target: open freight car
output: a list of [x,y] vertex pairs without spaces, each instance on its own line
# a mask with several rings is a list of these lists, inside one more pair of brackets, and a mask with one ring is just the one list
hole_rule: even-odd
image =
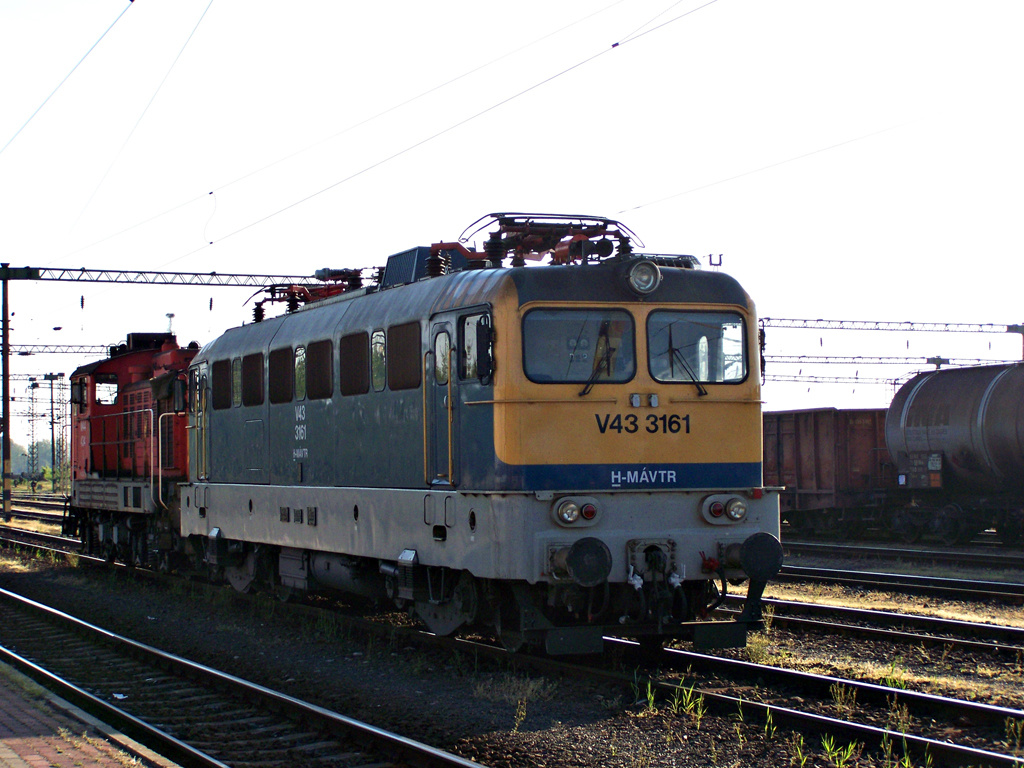
[[764,484],[784,487],[780,495],[781,516],[795,534],[849,536],[858,527],[870,525],[888,527],[887,505],[892,491],[898,489],[895,469],[885,444],[885,409],[842,410],[834,408],[769,412],[763,413],[764,457]]

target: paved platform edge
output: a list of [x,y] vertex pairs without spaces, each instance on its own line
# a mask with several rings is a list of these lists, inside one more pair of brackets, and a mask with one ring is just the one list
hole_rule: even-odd
[[76,719],[93,728],[112,744],[127,753],[136,757],[157,768],[181,768],[180,765],[154,752],[147,747],[53,693],[6,663],[0,661],[0,673],[23,689],[38,690],[50,704]]

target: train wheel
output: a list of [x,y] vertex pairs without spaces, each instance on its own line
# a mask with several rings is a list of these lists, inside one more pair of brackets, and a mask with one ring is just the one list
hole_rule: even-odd
[[964,518],[964,511],[958,504],[948,504],[940,510],[935,519],[935,532],[941,543],[946,546],[951,546],[962,542],[967,533]]
[[1006,513],[1005,517],[997,524],[997,531],[1002,545],[1008,547],[1015,547],[1020,545],[1024,539],[1024,510],[1014,513]]
[[924,525],[922,520],[917,516],[910,512],[903,510],[897,510],[892,514],[891,523],[891,528],[897,537],[903,542],[909,544],[917,543],[922,537],[924,530]]
[[244,594],[249,592],[255,580],[257,569],[257,561],[255,553],[249,551],[242,563],[236,566],[226,566],[224,570],[226,578],[233,588],[237,591]]
[[417,616],[427,625],[429,631],[441,636],[448,636],[464,625],[473,624],[477,618],[480,601],[476,581],[468,571],[462,571],[450,599],[438,604],[420,601],[415,602]]
[[657,635],[643,635],[636,638],[642,655],[645,657],[650,657],[655,660],[664,648],[664,637]]
[[518,603],[511,591],[507,589],[500,589],[498,596],[498,602],[497,609],[494,613],[494,627],[499,640],[505,649],[510,653],[516,653],[523,649],[526,644],[526,637],[522,629],[522,617]]

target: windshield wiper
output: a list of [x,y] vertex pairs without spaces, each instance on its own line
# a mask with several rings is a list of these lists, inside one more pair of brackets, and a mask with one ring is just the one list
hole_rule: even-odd
[[675,347],[673,343],[672,330],[672,326],[670,323],[669,328],[669,333],[668,346],[670,354],[670,374],[673,379],[675,378],[675,372],[674,363],[677,359],[687,376],[688,375],[697,388],[699,397],[707,396],[708,392],[696,375],[682,354],[680,349]]
[[611,377],[611,359],[613,354],[616,350],[610,345],[609,334],[609,321],[605,320],[601,324],[598,335],[598,347],[602,339],[604,342],[604,352],[599,355],[595,355],[594,368],[584,387],[577,395],[584,396],[589,394],[600,375],[602,368],[604,368],[608,376]]

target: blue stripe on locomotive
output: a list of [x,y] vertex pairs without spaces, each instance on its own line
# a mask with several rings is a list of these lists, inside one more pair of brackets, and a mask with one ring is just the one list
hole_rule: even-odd
[[739,463],[706,463],[633,465],[625,464],[568,464],[512,466],[496,460],[497,485],[507,490],[657,490],[714,489],[757,487],[761,485],[762,467],[761,462]]

